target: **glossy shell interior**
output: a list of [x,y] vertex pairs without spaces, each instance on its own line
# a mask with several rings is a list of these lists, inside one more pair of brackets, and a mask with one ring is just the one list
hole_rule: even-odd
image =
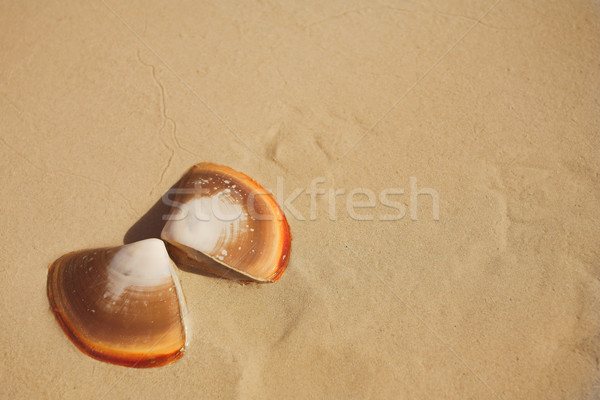
[[225,277],[244,281],[273,282],[280,278],[288,264],[291,248],[291,236],[290,229],[284,214],[271,194],[255,181],[246,175],[229,167],[208,163],[202,163],[191,167],[183,177],[173,199],[173,205],[169,218],[162,231],[161,238],[172,246],[169,250],[175,261]]
[[184,320],[185,304],[176,274],[163,242],[157,239],[149,239],[119,247],[78,251],[64,255],[50,265],[48,273],[47,292],[51,308],[60,324],[71,340],[85,353],[95,358],[116,364],[133,367],[151,367],[163,365],[179,359],[183,355],[186,339]]

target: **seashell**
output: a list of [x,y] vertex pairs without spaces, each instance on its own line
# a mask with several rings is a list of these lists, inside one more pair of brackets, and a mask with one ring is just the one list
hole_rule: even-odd
[[170,214],[160,236],[168,243],[167,247],[173,259],[178,263],[223,277],[245,281],[272,282],[280,278],[288,264],[291,248],[291,238],[290,229],[284,214],[271,194],[255,181],[246,175],[231,168],[210,163],[200,163],[190,168],[182,178],[176,191]]
[[182,357],[186,342],[186,332],[183,318],[186,314],[185,303],[173,263],[169,257],[163,242],[157,239],[149,239],[118,247],[87,250],[67,253],[49,266],[47,292],[52,311],[65,332],[80,350],[97,359],[131,367],[152,367],[167,364]]

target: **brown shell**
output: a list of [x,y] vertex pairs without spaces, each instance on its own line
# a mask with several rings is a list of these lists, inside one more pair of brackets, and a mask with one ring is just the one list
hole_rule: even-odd
[[167,242],[170,254],[176,262],[214,274],[232,279],[244,281],[272,282],[278,280],[286,268],[289,261],[292,239],[289,226],[284,214],[271,194],[250,177],[229,167],[208,163],[203,163],[192,166],[181,179],[173,200],[173,207],[160,237]]
[[[47,292],[51,308],[66,334],[80,350],[96,359],[130,367],[151,367],[163,365],[179,359],[183,355],[186,339],[183,319],[185,306],[177,278],[163,243],[157,239],[149,239],[126,246],[79,251],[66,254],[50,265],[48,273]],[[161,257],[160,273],[149,273],[144,262],[136,263],[136,257],[152,257],[155,253]]]

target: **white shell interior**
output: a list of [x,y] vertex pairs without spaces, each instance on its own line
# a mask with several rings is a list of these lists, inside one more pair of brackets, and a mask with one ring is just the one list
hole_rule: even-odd
[[107,284],[108,293],[112,296],[117,298],[121,296],[127,288],[155,286],[169,282],[172,278],[172,262],[166,250],[164,243],[158,239],[148,239],[122,246],[116,251],[107,268],[108,277]]
[[162,237],[172,242],[179,243],[207,254],[218,254],[215,256],[223,261],[223,256],[228,255],[228,249],[222,247],[228,244],[237,242],[234,236],[240,235],[245,228],[248,216],[240,204],[234,203],[234,199],[219,192],[216,196],[192,198],[176,213],[171,216],[171,220],[166,224],[162,233]]

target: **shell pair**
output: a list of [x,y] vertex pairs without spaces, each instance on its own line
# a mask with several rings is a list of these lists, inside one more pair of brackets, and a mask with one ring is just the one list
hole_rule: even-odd
[[101,360],[132,367],[150,367],[164,365],[183,356],[186,344],[185,301],[175,270],[175,263],[222,277],[239,281],[274,282],[280,278],[288,263],[291,247],[291,234],[286,218],[271,194],[251,178],[228,167],[202,162],[190,168],[180,181],[173,199],[167,198],[172,207],[160,237],[164,240],[148,239],[117,247],[78,251],[66,254],[50,265],[48,274],[47,291],[51,308],[66,334],[84,353]]

